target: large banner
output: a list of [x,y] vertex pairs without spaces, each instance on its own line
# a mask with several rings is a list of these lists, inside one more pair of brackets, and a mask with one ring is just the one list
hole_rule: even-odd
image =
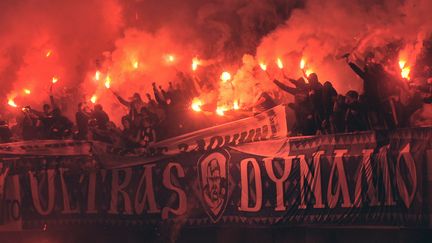
[[115,169],[99,168],[100,163],[98,155],[52,156],[31,156],[9,157],[2,160],[0,174],[0,187],[5,192],[14,189],[2,205],[2,224],[6,226],[20,223],[24,229],[51,227],[66,227],[72,224],[141,227],[164,224],[184,226],[230,225],[255,227],[278,225],[300,226],[304,225],[349,226],[374,225],[383,226],[407,226],[418,227],[427,225],[428,203],[425,199],[426,164],[431,148],[432,128],[400,130],[389,134],[370,132],[297,138],[286,138],[277,156],[263,155],[260,151],[260,146],[256,146],[254,154],[250,148],[246,152],[240,147],[225,146],[207,151],[185,152],[153,162],[144,159],[142,164]]
[[236,146],[248,143],[287,137],[288,133],[286,118],[285,106],[280,105],[271,109],[251,117],[225,124],[201,130],[170,139],[165,140],[155,144],[153,149],[164,155],[172,155],[185,152],[201,151],[200,152],[212,150],[228,146]]

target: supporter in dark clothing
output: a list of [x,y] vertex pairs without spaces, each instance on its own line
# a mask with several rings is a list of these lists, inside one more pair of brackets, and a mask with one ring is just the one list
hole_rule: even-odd
[[8,125],[5,121],[0,120],[0,143],[10,142],[12,137],[12,133]]
[[95,119],[96,124],[96,128],[100,129],[101,130],[107,130],[107,127],[109,122],[109,118],[107,114],[103,109],[102,105],[98,104],[94,106],[94,110],[91,114],[91,116],[94,120]]
[[294,103],[289,103],[289,107],[293,109],[296,117],[296,121],[292,129],[293,131],[293,135],[312,135],[316,134],[317,128],[316,128],[313,114],[314,114],[312,106],[308,96],[304,95],[297,95]]
[[155,108],[158,104],[151,96],[149,93],[146,93],[146,96],[148,100],[148,106],[153,107]]
[[91,114],[87,111],[87,107],[85,103],[79,103],[78,106],[78,110],[75,115],[77,128],[78,128],[78,133],[76,134],[76,138],[80,140],[86,140],[88,137],[89,125],[89,121]]
[[150,117],[143,117],[142,120],[142,122],[139,134],[139,142],[141,146],[146,147],[147,147],[152,143],[156,141],[156,133],[152,124]]
[[322,95],[322,99],[323,115],[321,124],[320,131],[323,134],[327,134],[332,133],[332,129],[330,119],[331,114],[333,113],[333,109],[335,101],[337,97],[337,93],[330,82],[326,81],[323,86]]
[[323,95],[323,87],[321,83],[319,82],[318,77],[315,73],[311,73],[308,77],[310,91],[309,92],[309,96],[312,106],[314,113],[314,120],[317,128],[321,127],[322,122],[324,118],[324,108],[322,99]]
[[366,60],[364,71],[355,64],[351,62],[348,63],[352,69],[359,77],[363,79],[363,94],[367,103],[367,107],[369,120],[372,124],[373,127],[392,128],[396,126],[394,119],[396,115],[392,114],[390,96],[398,93],[398,89],[400,85],[398,79],[393,78],[384,70],[383,66],[374,62],[373,59]]
[[359,96],[357,92],[355,91],[348,91],[346,95],[345,101],[347,108],[347,109],[345,117],[345,124],[346,132],[348,132],[363,131],[367,129],[366,121],[364,120],[364,116],[363,111],[361,105],[359,101]]
[[[29,108],[29,111],[35,115],[36,115],[40,122],[39,123],[37,129],[39,133],[39,138],[44,139],[45,139],[49,138],[50,134],[50,130],[53,124],[53,118],[51,106],[48,104],[44,104],[43,106],[43,110],[42,112]],[[51,103],[54,104],[53,98],[54,97],[50,96],[51,100]]]
[[341,133],[345,132],[345,118],[347,107],[345,103],[345,97],[341,95],[338,95],[334,104],[333,108],[333,112],[331,116],[330,115],[331,131],[333,133]]
[[166,105],[166,103],[165,99],[161,93],[158,89],[156,85],[157,84],[153,82],[152,85],[153,91],[155,98],[155,99],[159,105]]
[[323,86],[322,97],[322,102],[324,110],[324,120],[328,120],[330,116],[333,112],[334,103],[335,103],[338,94],[337,93],[337,92],[332,85],[332,83],[328,81],[326,81]]
[[52,117],[53,121],[50,131],[49,138],[52,139],[62,139],[66,138],[70,136],[72,132],[72,128],[73,124],[68,118],[62,115],[60,109],[56,108],[55,108],[52,113]]
[[133,97],[130,98],[130,101],[128,101],[122,98],[122,97],[115,93],[116,96],[120,103],[129,108],[129,116],[131,121],[134,121],[135,119],[142,107],[146,106],[146,103],[142,100],[140,95],[138,94],[140,93],[135,93],[134,92]]
[[30,107],[26,107],[22,109],[23,113],[22,121],[21,122],[22,132],[22,136],[24,140],[31,140],[38,139],[38,133],[37,126],[38,118],[35,114],[31,112],[31,108]]

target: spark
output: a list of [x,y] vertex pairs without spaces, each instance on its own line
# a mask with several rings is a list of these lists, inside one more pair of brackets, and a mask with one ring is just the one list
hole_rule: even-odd
[[192,110],[193,110],[197,112],[198,112],[202,111],[201,107],[202,105],[202,101],[198,98],[194,98],[191,105]]
[[95,95],[93,95],[90,99],[91,103],[95,104],[97,100],[97,96]]
[[230,80],[231,78],[231,74],[229,72],[225,71],[221,74],[220,79],[224,82],[226,82]]
[[104,84],[107,89],[109,89],[111,85],[111,79],[109,75],[107,75],[105,79],[105,84]]
[[283,67],[283,63],[281,59],[279,58],[277,58],[276,63],[279,69],[283,69],[284,65]]

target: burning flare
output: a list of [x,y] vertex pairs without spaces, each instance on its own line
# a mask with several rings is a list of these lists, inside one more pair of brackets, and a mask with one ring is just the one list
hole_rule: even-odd
[[54,76],[52,79],[52,83],[54,84],[58,82],[58,77]]
[[277,58],[276,63],[279,69],[283,69],[284,66],[282,60],[279,58]]
[[13,98],[10,98],[8,101],[8,105],[12,107],[15,107],[16,109],[17,105],[14,101]]
[[165,61],[169,64],[173,63],[175,60],[175,56],[171,54],[167,54],[166,56],[165,54]]
[[267,70],[267,65],[263,63],[260,63],[259,65],[262,70],[265,71]]
[[202,111],[201,106],[203,105],[201,100],[198,98],[194,98],[191,105],[192,110],[193,110],[197,112],[198,112]]
[[31,90],[27,89],[24,89],[23,92],[28,95],[31,94]]
[[233,103],[233,109],[235,110],[239,110],[240,109],[238,100],[235,100]]
[[217,107],[216,112],[216,114],[220,116],[224,116],[224,112],[228,110],[226,107]]
[[306,61],[302,58],[300,62],[300,69],[304,70],[302,69],[304,69],[306,65]]
[[195,56],[192,60],[192,70],[195,71],[197,70],[198,66],[200,63],[199,59],[196,57]]
[[400,59],[399,61],[399,65],[401,72],[401,77],[405,79],[410,80],[410,72],[411,70],[409,66],[406,66],[407,62],[406,60]]
[[134,69],[138,69],[139,67],[139,62],[138,61],[134,61],[133,63],[133,67]]
[[95,80],[99,81],[100,79],[101,74],[99,70],[98,69],[95,73],[95,77],[94,75]]
[[52,52],[51,50],[48,50],[45,56],[47,57],[47,58],[51,56]]
[[110,89],[111,83],[111,79],[109,75],[107,75],[105,79],[105,84],[104,84],[107,89]]
[[97,96],[95,95],[93,95],[90,99],[91,103],[95,104],[97,100]]
[[306,70],[305,73],[308,78],[309,76],[309,75],[313,73],[313,70],[309,68],[309,69]]
[[221,74],[220,79],[224,82],[226,82],[230,80],[231,78],[231,74],[229,72],[225,71]]

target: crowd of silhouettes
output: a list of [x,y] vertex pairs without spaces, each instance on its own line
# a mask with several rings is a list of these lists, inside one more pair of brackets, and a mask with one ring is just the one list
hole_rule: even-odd
[[[288,107],[294,111],[295,120],[290,136],[296,136],[353,132],[381,129],[393,129],[401,127],[431,125],[432,121],[432,73],[430,68],[426,68],[417,78],[410,81],[402,79],[389,73],[381,64],[375,62],[372,57],[364,61],[363,69],[347,58],[347,64],[363,81],[363,93],[352,90],[342,94],[337,91],[330,81],[320,82],[317,74],[313,73],[297,79],[273,80],[275,86],[295,97],[291,103],[279,99],[280,103],[288,103]],[[52,95],[50,97],[50,104],[43,105],[41,112],[30,107],[24,107],[17,126],[11,131],[6,121],[0,121],[0,142],[10,142],[15,137],[25,140],[48,139],[57,139],[96,140],[113,144],[125,152],[147,147],[155,142],[201,128],[204,126],[200,121],[197,126],[192,126],[191,117],[186,116],[185,110],[190,110],[190,103],[193,98],[199,96],[203,88],[191,77],[179,72],[175,86],[171,81],[166,91],[155,83],[152,84],[152,94],[146,92],[144,100],[139,93],[135,93],[129,98],[125,98],[115,92],[112,92],[120,104],[126,107],[128,112],[121,119],[121,126],[116,126],[100,104],[93,105],[93,109],[85,102],[79,103],[75,117],[75,124],[62,114]],[[253,104],[243,108],[252,111],[250,115],[259,113],[278,105],[271,93],[264,91],[259,82],[254,85],[255,98]]]
[[294,96],[294,102],[287,105],[295,112],[296,121],[291,130],[291,135],[306,135],[327,134],[385,129],[389,130],[397,128],[412,126],[432,125],[432,110],[428,107],[432,100],[431,86],[432,74],[427,66],[424,71],[415,81],[403,79],[391,74],[380,64],[375,62],[373,58],[369,58],[364,61],[365,65],[363,69],[352,61],[346,60],[349,66],[363,81],[363,91],[360,95],[357,91],[351,90],[344,94],[338,93],[329,80],[321,84],[316,73],[297,79],[286,79],[290,84],[276,80],[274,82],[280,89]]

